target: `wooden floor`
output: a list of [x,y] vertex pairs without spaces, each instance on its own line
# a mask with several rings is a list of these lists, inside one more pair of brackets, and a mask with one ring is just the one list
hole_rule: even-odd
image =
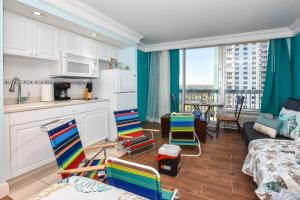
[[[181,170],[177,177],[170,177],[165,175],[161,175],[163,188],[170,189],[176,188],[180,191],[181,199],[192,200],[190,199],[209,200],[214,200],[229,199],[234,200],[253,199],[257,199],[254,192],[256,186],[251,177],[245,175],[240,171],[247,152],[246,147],[240,136],[235,130],[221,130],[218,138],[210,139],[208,136],[206,144],[201,144],[202,152],[201,156],[197,157],[183,157]],[[167,143],[167,139],[162,139],[159,133],[156,138],[157,140],[157,145],[156,150],[136,157],[130,158],[126,155],[121,158],[127,160],[155,167],[157,170],[157,164],[155,159],[158,149],[162,144]],[[160,128],[155,124],[146,124],[145,128]],[[188,149],[187,151],[191,151],[196,149]]]

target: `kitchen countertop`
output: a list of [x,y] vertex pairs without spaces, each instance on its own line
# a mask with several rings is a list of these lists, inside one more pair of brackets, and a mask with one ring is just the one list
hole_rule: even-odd
[[4,107],[4,112],[5,114],[10,113],[18,112],[35,110],[49,108],[65,106],[73,105],[90,103],[108,101],[108,99],[106,98],[99,98],[101,99],[87,100],[70,100],[62,101],[44,102],[36,102],[20,104],[6,105]]

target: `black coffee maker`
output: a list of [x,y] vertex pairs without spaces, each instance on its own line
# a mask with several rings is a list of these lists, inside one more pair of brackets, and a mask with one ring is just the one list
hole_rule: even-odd
[[69,82],[55,82],[54,85],[54,99],[57,100],[70,100],[70,96],[69,98],[67,91],[70,87],[71,86]]

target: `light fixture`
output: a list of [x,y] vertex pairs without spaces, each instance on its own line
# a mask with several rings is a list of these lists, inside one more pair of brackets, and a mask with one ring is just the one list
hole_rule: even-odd
[[32,15],[36,17],[44,17],[44,14],[38,11],[32,11]]
[[95,33],[90,33],[90,36],[95,37],[98,35]]

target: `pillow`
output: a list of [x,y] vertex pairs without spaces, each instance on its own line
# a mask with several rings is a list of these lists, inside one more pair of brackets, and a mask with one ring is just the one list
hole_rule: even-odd
[[260,113],[260,115],[258,115],[269,119],[273,119],[273,115],[269,113]]
[[280,120],[269,118],[263,113],[261,114],[260,114],[255,123],[253,128],[257,131],[270,136],[271,138],[275,138],[280,129],[282,123]]
[[291,110],[288,110],[284,108],[283,107],[279,115],[279,120],[282,121],[282,125],[279,132],[280,135],[290,138],[295,140],[296,139],[300,138],[300,112],[295,111]]

